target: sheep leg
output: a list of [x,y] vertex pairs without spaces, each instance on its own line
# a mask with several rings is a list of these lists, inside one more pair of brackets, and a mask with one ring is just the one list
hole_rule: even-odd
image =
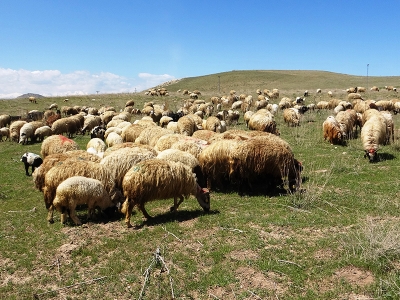
[[76,213],[75,208],[71,208],[69,212],[69,215],[71,219],[72,219],[75,224],[76,225],[80,225],[82,224],[78,217],[77,217]]
[[54,209],[53,205],[50,205],[48,209],[48,214],[47,219],[49,223],[54,223],[53,216],[53,211]]
[[144,202],[141,202],[139,206],[139,208],[142,212],[145,218],[148,219],[152,219],[152,218],[147,212],[144,206]]
[[181,201],[177,202],[177,197],[174,197],[174,206],[170,207],[170,211],[171,211],[177,212],[177,210],[179,206],[184,200],[183,196],[179,196],[180,200]]

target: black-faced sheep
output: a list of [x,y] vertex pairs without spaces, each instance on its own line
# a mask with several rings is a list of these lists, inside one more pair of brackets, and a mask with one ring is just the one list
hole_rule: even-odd
[[91,139],[94,138],[99,138],[104,141],[105,137],[105,134],[106,130],[104,126],[100,125],[101,126],[96,126],[90,131],[90,135]]
[[[24,163],[26,174],[26,176],[31,176],[35,170],[35,168],[38,168],[43,162],[42,158],[38,155],[30,152],[27,152],[23,154],[20,160]],[[29,174],[29,166],[31,166],[31,174]]]
[[93,216],[95,208],[99,208],[102,210],[116,205],[122,199],[122,195],[120,192],[120,199],[114,199],[114,203],[111,199],[110,195],[105,189],[102,183],[98,180],[81,176],[73,176],[60,183],[56,190],[56,194],[53,203],[54,208],[61,213],[61,223],[65,223],[66,219],[66,214],[68,213],[70,217],[76,225],[81,225],[81,222],[77,216],[75,210],[78,205],[87,205],[88,209],[88,219]]
[[151,218],[145,208],[145,203],[155,200],[174,198],[174,206],[170,209],[176,212],[180,204],[183,202],[184,198],[190,195],[195,195],[198,202],[205,211],[209,211],[210,207],[210,200],[209,191],[200,187],[196,181],[196,178],[190,167],[186,166],[179,162],[171,162],[160,159],[151,159],[142,162],[132,167],[126,174],[122,183],[124,194],[126,198],[121,210],[125,215],[125,221],[128,227],[131,227],[130,219],[133,208],[137,205],[147,219]]

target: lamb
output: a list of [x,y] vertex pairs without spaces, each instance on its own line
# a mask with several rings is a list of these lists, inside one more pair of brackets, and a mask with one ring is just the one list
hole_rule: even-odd
[[[179,206],[183,201],[185,196],[187,198],[190,194],[195,195],[198,202],[205,212],[210,210],[210,197],[208,189],[203,189],[197,184],[195,176],[190,167],[186,166],[179,162],[171,162],[160,159],[149,159],[134,166],[128,171],[124,177],[122,185],[126,199],[122,207],[121,212],[125,214],[125,221],[128,227],[132,227],[130,220],[133,208],[137,205],[147,219],[151,218],[145,208],[145,203],[159,199],[163,199],[174,198],[174,206],[170,209],[176,212]],[[178,203],[177,198],[180,199]]]
[[341,128],[339,123],[335,118],[334,116],[328,116],[326,120],[322,123],[324,140],[328,140],[331,144],[343,144],[345,136],[345,134]]
[[276,134],[280,134],[279,133],[276,127],[276,123],[274,119],[274,115],[272,113],[265,109],[260,109],[262,110],[259,110],[251,116],[248,124],[248,128],[251,130],[263,131],[272,133]]
[[[26,174],[26,176],[31,176],[35,170],[35,168],[38,168],[43,162],[42,158],[38,155],[30,152],[27,152],[23,154],[20,160],[21,161],[24,163]],[[31,174],[29,174],[29,166],[31,166]]]
[[54,208],[53,203],[57,188],[59,184],[68,178],[75,176],[83,176],[99,180],[103,184],[105,189],[111,197],[112,201],[116,201],[121,198],[121,192],[115,188],[115,184],[113,180],[112,173],[102,165],[96,162],[86,161],[70,161],[66,160],[63,162],[59,162],[48,171],[45,176],[43,191],[45,205],[48,210],[48,215],[47,220],[51,223],[53,223],[53,212]]
[[73,176],[63,181],[56,189],[56,195],[53,201],[54,208],[61,213],[61,223],[64,224],[66,220],[66,212],[77,226],[82,224],[76,214],[76,207],[79,205],[88,205],[88,219],[93,216],[95,208],[98,207],[102,210],[116,205],[118,200],[119,199],[112,201],[110,196],[104,187],[102,183],[98,180],[81,176]]
[[41,142],[43,141],[45,137],[51,136],[53,133],[50,127],[46,125],[44,126],[42,126],[36,129],[34,133],[35,140]]
[[41,149],[41,155],[44,160],[48,155],[56,153],[62,153],[73,150],[78,150],[79,148],[78,144],[74,141],[62,135],[52,135],[47,138],[42,142]]
[[245,140],[239,143],[233,148],[229,161],[229,174],[232,181],[239,183],[239,191],[243,192],[246,185],[252,190],[255,184],[265,185],[266,183],[274,187],[281,184],[287,189],[297,189],[299,186],[302,167],[301,163],[294,158],[293,152],[289,144],[279,137],[271,134]]
[[364,152],[365,150],[364,158],[368,157],[369,162],[373,162],[377,161],[378,157],[377,151],[379,150],[379,146],[385,144],[387,140],[387,128],[386,119],[381,115],[377,114],[368,119],[363,126],[361,130],[361,139],[363,146]]

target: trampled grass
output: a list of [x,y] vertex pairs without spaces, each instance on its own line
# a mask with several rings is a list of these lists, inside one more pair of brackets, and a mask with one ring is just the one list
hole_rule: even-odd
[[[250,196],[212,191],[210,213],[204,213],[192,197],[184,201],[176,214],[168,213],[172,200],[158,201],[146,205],[148,212],[155,218],[144,223],[142,214],[136,211],[131,218],[135,228],[127,229],[122,216],[85,222],[86,210],[79,211],[78,216],[84,221],[82,226],[61,225],[59,215],[55,213],[55,224],[48,224],[42,194],[35,189],[31,177],[25,176],[23,165],[18,159],[25,151],[40,152],[40,144],[19,145],[11,142],[0,143],[0,271],[0,299],[49,299],[191,299],[398,299],[400,295],[399,264],[400,238],[398,234],[399,214],[399,137],[396,130],[396,143],[382,147],[380,162],[371,164],[364,158],[360,138],[350,140],[346,146],[333,146],[322,139],[322,122],[332,111],[310,111],[305,114],[300,127],[295,128],[284,125],[281,112],[276,117],[282,138],[289,142],[296,156],[304,165],[303,180],[300,192]],[[184,96],[174,92],[167,99],[151,98],[142,94],[100,95],[69,98],[68,105],[112,105],[121,110],[128,99],[134,99],[138,108],[151,99],[158,103],[166,101],[179,107]],[[281,88],[281,95],[291,97],[306,86],[299,80],[296,84],[279,82],[282,75],[276,73],[273,77],[254,79],[258,83],[249,87],[249,92],[254,93],[253,86]],[[0,101],[0,111],[16,115],[36,106],[23,99]],[[210,84],[202,86],[193,78],[187,89],[197,88],[206,91],[201,98],[208,99],[213,93]],[[37,106],[44,107],[55,102],[62,106],[64,98],[44,98]],[[352,85],[345,78],[331,84],[342,90]],[[232,79],[231,87],[242,93],[241,84],[246,79]],[[81,149],[85,149],[89,136],[74,137]],[[368,96],[385,99],[396,95],[384,91]],[[324,94],[308,98],[308,103],[328,98]],[[395,128],[400,128],[400,120],[394,115]],[[241,118],[237,128],[246,128]],[[344,99],[346,94],[342,91],[336,97]],[[278,82],[271,87],[267,82]],[[320,81],[317,87],[326,87]],[[184,79],[179,84],[184,88]]]

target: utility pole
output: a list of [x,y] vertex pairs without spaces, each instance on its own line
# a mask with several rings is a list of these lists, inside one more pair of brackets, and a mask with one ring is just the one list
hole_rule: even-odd
[[220,95],[220,77],[218,74],[218,92]]
[[368,78],[369,80],[368,75],[369,64],[367,64],[367,93],[369,90],[369,85]]

